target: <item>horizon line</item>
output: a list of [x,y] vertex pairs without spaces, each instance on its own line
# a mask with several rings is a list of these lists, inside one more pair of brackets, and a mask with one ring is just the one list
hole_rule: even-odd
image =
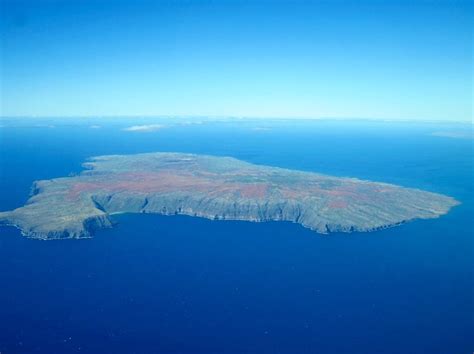
[[162,114],[153,115],[149,114],[142,115],[140,114],[134,114],[132,115],[0,115],[0,119],[111,119],[115,118],[122,119],[132,118],[137,119],[195,119],[218,120],[279,120],[283,121],[288,120],[303,121],[331,120],[348,121],[362,121],[385,122],[423,123],[453,123],[474,124],[472,118],[464,120],[434,119],[402,118],[388,118],[366,117],[351,117],[329,116],[313,117],[297,116],[293,117],[289,116],[251,116],[247,115],[243,116],[237,115],[184,115]]

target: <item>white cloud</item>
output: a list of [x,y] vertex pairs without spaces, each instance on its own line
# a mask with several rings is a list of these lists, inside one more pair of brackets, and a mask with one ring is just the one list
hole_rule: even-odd
[[153,132],[161,129],[165,127],[164,126],[159,124],[151,124],[149,125],[137,125],[128,127],[123,129],[124,131],[139,132]]
[[431,135],[433,136],[450,138],[467,139],[474,139],[474,133],[471,129],[471,131],[445,131],[433,132]]
[[272,129],[269,127],[255,127],[251,129],[254,131],[269,131]]

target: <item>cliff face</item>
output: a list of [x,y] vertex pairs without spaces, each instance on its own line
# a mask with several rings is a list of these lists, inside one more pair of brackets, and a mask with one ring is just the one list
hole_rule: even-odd
[[78,176],[36,182],[32,189],[33,194],[25,206],[9,212],[0,213],[0,223],[17,226],[25,236],[42,239],[77,238],[91,237],[94,230],[112,226],[109,215],[113,213],[156,213],[168,215],[181,214],[212,219],[258,221],[281,220],[295,222],[320,233],[367,231],[393,226],[410,220],[434,218],[446,213],[459,202],[450,197],[419,190],[349,178],[339,178],[312,173],[255,165],[231,158],[171,153],[156,153],[124,156],[118,155],[95,157],[83,166],[88,169]]

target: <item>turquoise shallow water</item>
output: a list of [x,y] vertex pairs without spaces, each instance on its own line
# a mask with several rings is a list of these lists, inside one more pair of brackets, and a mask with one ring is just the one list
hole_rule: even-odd
[[0,129],[1,211],[20,206],[26,199],[33,180],[57,177],[79,172],[84,159],[93,155],[158,151],[180,151],[234,156],[251,162],[389,182],[449,194],[463,203],[441,219],[414,222],[401,227],[370,233],[319,235],[290,223],[260,223],[212,221],[182,216],[170,217],[154,215],[116,215],[116,228],[99,231],[92,240],[45,242],[23,239],[15,228],[0,228],[0,352],[5,353],[94,353],[102,352],[173,353],[469,353],[473,351],[473,314],[472,140],[433,137],[429,132],[447,130],[445,126],[403,124],[326,122],[308,123],[269,123],[265,125],[254,123],[218,123],[169,127],[153,133],[133,133],[120,130],[128,123],[120,121],[94,129],[73,122],[49,127],[8,126]]

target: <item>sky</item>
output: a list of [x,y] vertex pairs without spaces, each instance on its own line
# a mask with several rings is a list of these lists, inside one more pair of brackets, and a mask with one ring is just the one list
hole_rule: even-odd
[[0,116],[207,116],[324,118],[328,117],[421,120],[472,121],[473,21],[471,1],[277,1],[227,1],[61,0],[1,0]]

